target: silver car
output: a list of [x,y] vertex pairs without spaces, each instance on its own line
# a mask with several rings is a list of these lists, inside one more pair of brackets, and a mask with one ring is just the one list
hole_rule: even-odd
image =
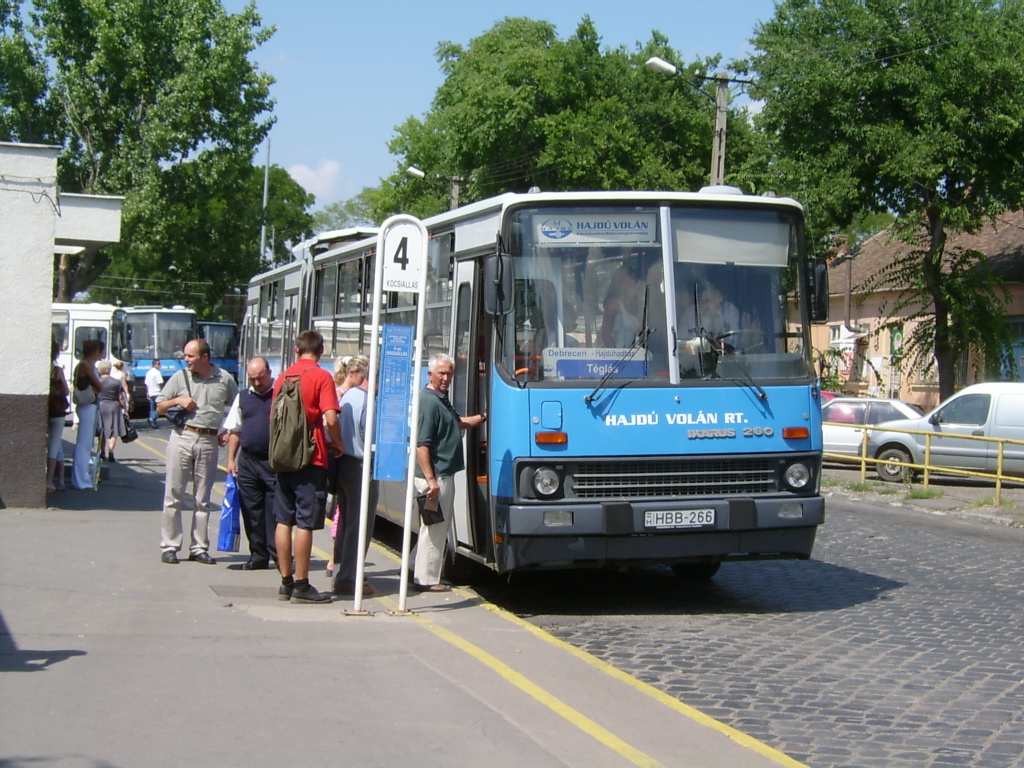
[[[894,399],[838,397],[822,404],[822,421],[851,426],[839,426],[832,424],[823,424],[823,450],[827,453],[841,454],[845,456],[859,457],[864,433],[863,425],[873,426],[882,422],[900,419],[911,419],[920,417],[924,412],[915,405]],[[826,456],[825,462],[835,458]]]
[[[872,429],[868,444],[868,456],[878,459],[875,471],[882,480],[897,482],[909,480],[916,471],[904,465],[910,463],[920,465],[925,463],[925,435],[904,433],[886,430],[912,430],[931,434],[930,465],[936,468],[952,468],[990,473],[996,472],[1000,453],[998,442],[972,439],[978,437],[1024,441],[1024,382],[994,382],[971,385],[952,396],[926,416],[884,424],[881,429]],[[1003,473],[1015,477],[1024,477],[1024,445],[1006,442],[1003,452]]]

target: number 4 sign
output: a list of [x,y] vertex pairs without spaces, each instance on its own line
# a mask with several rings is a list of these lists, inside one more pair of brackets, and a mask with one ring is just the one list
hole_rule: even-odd
[[419,293],[424,279],[426,259],[426,242],[425,231],[421,223],[411,217],[397,216],[386,221],[378,239],[383,241],[383,290],[390,291]]

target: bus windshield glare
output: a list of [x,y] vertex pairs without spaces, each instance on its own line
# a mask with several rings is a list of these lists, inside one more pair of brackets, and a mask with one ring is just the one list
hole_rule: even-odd
[[798,223],[790,213],[770,209],[685,207],[623,207],[525,208],[512,213],[509,242],[514,262],[514,311],[506,316],[501,364],[508,376],[543,383],[598,381],[607,378],[671,382],[684,386],[721,378],[765,381],[804,380],[813,377],[806,314],[800,290]]

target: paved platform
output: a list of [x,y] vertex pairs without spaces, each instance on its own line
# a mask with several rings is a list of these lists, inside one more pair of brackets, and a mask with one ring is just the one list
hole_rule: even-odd
[[[70,491],[52,496],[49,510],[0,510],[0,765],[50,768],[202,766],[512,766],[795,766],[800,764],[487,603],[468,590],[409,597],[410,613],[397,616],[400,566],[391,553],[373,546],[367,575],[378,592],[362,605],[372,616],[346,616],[351,599],[322,606],[278,602],[275,572],[238,570],[247,554],[219,554],[215,567],[186,562],[173,566],[160,563],[160,506],[166,429],[143,433],[141,440],[120,448],[99,491]],[[330,534],[324,530],[316,536],[316,554],[325,558]],[[327,589],[320,558],[312,580]]]

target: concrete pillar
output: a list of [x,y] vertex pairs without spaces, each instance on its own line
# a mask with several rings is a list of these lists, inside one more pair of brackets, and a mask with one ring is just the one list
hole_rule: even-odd
[[45,507],[45,485],[47,410],[55,223],[58,213],[56,175],[57,147],[50,146],[0,143],[0,311],[4,332],[0,348],[0,507]]

